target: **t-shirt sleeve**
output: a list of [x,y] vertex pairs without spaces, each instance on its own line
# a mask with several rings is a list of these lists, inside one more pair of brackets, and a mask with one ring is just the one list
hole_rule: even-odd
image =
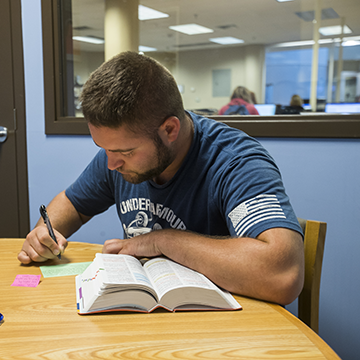
[[101,149],[73,184],[68,187],[65,192],[67,196],[77,211],[88,216],[93,216],[102,213],[115,203],[113,189],[113,179],[110,171],[107,167],[107,159],[105,151]]
[[280,227],[291,229],[303,234],[284,188],[280,173],[272,158],[265,153],[255,152],[247,155],[248,156],[235,157],[228,162],[222,174],[220,181],[222,185],[220,189],[221,206],[226,218],[228,228],[232,236],[256,238],[260,233],[271,228]]

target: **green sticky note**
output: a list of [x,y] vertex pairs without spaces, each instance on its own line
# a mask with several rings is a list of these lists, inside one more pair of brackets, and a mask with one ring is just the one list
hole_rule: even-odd
[[80,263],[75,263],[63,264],[48,266],[40,266],[40,269],[42,273],[44,278],[51,277],[67,276],[74,275],[78,275],[84,272],[86,269],[91,263],[92,262],[84,262]]

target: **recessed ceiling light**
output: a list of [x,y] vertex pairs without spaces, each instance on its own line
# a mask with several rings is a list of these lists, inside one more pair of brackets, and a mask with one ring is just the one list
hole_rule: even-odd
[[138,49],[140,52],[144,52],[157,51],[157,48],[156,48],[145,46],[140,45]]
[[[306,41],[287,42],[274,45],[274,47],[290,47],[307,46],[311,46],[315,44],[315,41],[313,40],[304,40]],[[333,41],[333,39],[319,39],[319,44],[325,44],[332,43]]]
[[216,38],[210,38],[209,40],[215,43],[217,43],[223,45],[235,44],[244,43],[244,40],[239,39],[232,37],[218,37]]
[[308,40],[304,41],[299,41],[291,42],[279,43],[273,46],[276,47],[290,47],[303,46],[307,46],[312,45],[314,44],[314,40]]
[[[342,26],[340,25],[335,26],[321,27],[319,30],[320,33],[324,36],[341,35],[342,31]],[[346,25],[344,27],[344,34],[348,34],[352,33],[351,29]]]
[[204,27],[200,25],[194,24],[183,24],[185,25],[170,26],[169,28],[175,31],[176,31],[189,35],[194,35],[199,34],[210,33],[214,32],[214,30]]
[[141,20],[148,20],[153,19],[166,18],[170,16],[167,14],[153,9],[142,5],[139,5],[138,8],[138,19]]
[[[291,42],[279,43],[272,46],[273,47],[289,47],[306,46],[310,46],[315,44],[314,40],[307,40],[303,41]],[[360,36],[355,36],[351,37],[344,37],[343,40],[342,45],[345,46],[351,46],[360,45]],[[332,43],[340,43],[342,39],[338,38],[330,38],[326,39],[319,39],[319,44],[322,45]]]
[[90,36],[73,36],[73,40],[89,43],[96,44],[104,44],[104,39],[96,37]]
[[295,0],[275,0],[278,2],[286,2],[293,1]]
[[[335,19],[339,18],[339,16],[336,11],[332,8],[321,9],[321,20]],[[315,12],[314,10],[311,10],[307,11],[295,12],[296,15],[300,18],[307,22],[314,21],[315,19]]]
[[342,46],[356,46],[360,45],[360,41],[350,40],[351,41],[346,41],[342,43]]

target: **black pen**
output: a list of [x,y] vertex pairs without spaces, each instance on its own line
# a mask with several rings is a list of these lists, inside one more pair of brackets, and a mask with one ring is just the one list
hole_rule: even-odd
[[[58,244],[51,224],[47,213],[46,208],[44,205],[41,205],[40,208],[40,213],[47,227],[49,234],[56,244]],[[61,259],[61,253],[59,253],[58,256],[59,259]]]

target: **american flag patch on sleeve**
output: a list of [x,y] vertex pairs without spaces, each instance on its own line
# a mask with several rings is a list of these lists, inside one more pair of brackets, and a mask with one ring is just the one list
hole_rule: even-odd
[[262,194],[264,195],[259,195],[242,203],[232,210],[228,215],[231,220],[237,235],[239,237],[243,236],[247,231],[250,228],[254,225],[265,220],[278,218],[285,219],[286,217],[281,207],[276,195]]

